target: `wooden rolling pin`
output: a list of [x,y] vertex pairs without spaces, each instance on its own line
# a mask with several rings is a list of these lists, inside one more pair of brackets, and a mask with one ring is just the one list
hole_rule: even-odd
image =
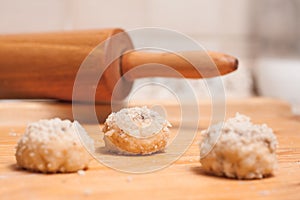
[[[55,33],[8,35],[0,35],[0,99],[56,99],[60,100],[71,101],[74,82],[78,70],[84,60],[97,45],[118,33],[123,33],[118,39],[111,42],[108,41],[103,51],[98,52],[100,64],[104,64],[108,58],[114,55],[123,55],[110,64],[104,73],[100,81],[95,85],[96,89],[95,101],[99,103],[106,103],[110,102],[115,85],[119,80],[121,87],[118,98],[123,99],[130,91],[134,79],[144,77],[173,77],[173,74],[163,70],[155,70],[155,66],[159,64],[166,65],[176,70],[186,78],[202,78],[212,77],[229,73],[237,69],[238,64],[237,59],[231,56],[220,53],[212,52],[207,52],[216,65],[219,71],[217,74],[210,61],[208,61],[206,52],[183,52],[184,57],[195,61],[200,67],[201,75],[187,60],[180,56],[172,53],[155,53],[135,51],[131,51],[133,46],[129,36],[120,29],[103,29],[105,30],[78,31]],[[90,87],[88,80],[86,84],[79,85],[84,93],[76,97],[75,101],[88,101],[84,94],[85,89]],[[152,63],[148,68],[127,73],[141,65]],[[94,73],[97,68],[91,64],[89,73]]]

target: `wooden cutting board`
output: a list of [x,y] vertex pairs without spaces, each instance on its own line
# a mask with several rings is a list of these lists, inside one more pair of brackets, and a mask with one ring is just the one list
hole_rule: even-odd
[[[34,121],[43,118],[59,117],[72,119],[71,105],[65,103],[51,102],[22,102],[0,101],[0,199],[7,199],[101,199],[222,199],[300,199],[300,118],[292,115],[288,104],[277,100],[261,98],[253,98],[240,100],[228,100],[226,118],[231,117],[237,112],[249,115],[255,123],[266,123],[273,128],[279,141],[279,148],[277,152],[279,163],[279,167],[274,177],[258,180],[245,181],[228,179],[206,175],[202,172],[199,162],[198,134],[193,143],[184,155],[172,165],[157,172],[145,174],[131,174],[119,172],[104,166],[96,161],[92,161],[90,167],[83,176],[76,173],[66,174],[43,174],[27,172],[16,168],[14,155],[16,143],[25,128],[27,122]],[[209,101],[203,101],[199,104],[201,111],[199,131],[209,125],[211,109]],[[162,102],[168,114],[169,120],[175,125],[171,131],[176,131],[178,122],[178,105],[171,102]],[[85,128],[95,128],[98,124],[85,124]],[[142,102],[135,102],[136,105],[145,104]]]

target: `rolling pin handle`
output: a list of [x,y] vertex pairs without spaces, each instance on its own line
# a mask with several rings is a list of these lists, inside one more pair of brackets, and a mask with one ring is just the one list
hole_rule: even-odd
[[[138,78],[149,77],[178,77],[177,73],[181,74],[184,78],[209,78],[213,77],[227,74],[234,71],[238,68],[238,60],[234,57],[226,54],[214,52],[197,51],[193,51],[174,53],[160,53],[150,52],[134,51],[130,51],[123,54],[121,64],[121,70],[123,74],[127,80],[132,81]],[[177,72],[175,73],[171,72],[167,69],[160,66],[167,66]],[[149,65],[139,70],[138,71],[139,66],[143,66],[144,65]]]

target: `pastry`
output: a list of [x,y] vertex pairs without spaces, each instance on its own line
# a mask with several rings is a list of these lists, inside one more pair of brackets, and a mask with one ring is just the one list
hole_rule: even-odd
[[143,155],[152,154],[158,152],[164,151],[167,145],[169,136],[169,127],[171,127],[171,124],[156,112],[145,107],[135,107],[131,108],[125,108],[115,113],[111,113],[106,120],[103,128],[104,136],[105,147],[108,151],[119,154],[130,155]]
[[82,126],[76,121],[72,122],[68,120],[62,120],[58,118],[47,120],[40,120],[40,121],[28,124],[25,133],[18,142],[15,157],[16,155],[17,165],[28,170],[47,173],[64,172],[74,172],[82,169],[86,169],[91,158],[88,152],[82,144],[80,140],[84,140],[84,144],[87,145],[90,150],[94,151],[94,141],[87,134]]
[[273,174],[277,164],[276,154],[275,154],[278,142],[271,128],[264,124],[262,125],[256,125],[251,122],[249,117],[237,113],[234,118],[229,119],[222,125],[221,123],[213,126],[209,129],[202,132],[204,138],[200,145],[200,161],[202,165],[202,169],[207,172],[214,175],[240,179],[253,179],[262,178]]

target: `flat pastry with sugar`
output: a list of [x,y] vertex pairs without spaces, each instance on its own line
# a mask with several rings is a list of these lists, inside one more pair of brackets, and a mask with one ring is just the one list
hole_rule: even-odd
[[108,151],[119,154],[130,155],[143,155],[152,154],[158,152],[164,151],[167,145],[169,137],[169,127],[171,127],[171,124],[156,112],[145,107],[135,107],[131,108],[125,108],[115,113],[111,113],[106,120],[103,128],[104,136],[105,147]]

